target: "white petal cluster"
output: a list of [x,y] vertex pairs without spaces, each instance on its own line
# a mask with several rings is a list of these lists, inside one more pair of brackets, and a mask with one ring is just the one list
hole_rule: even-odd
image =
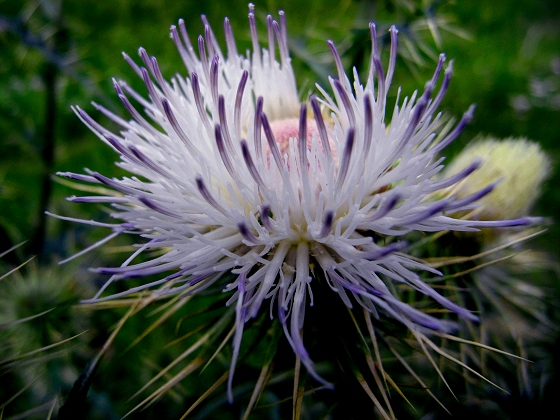
[[[62,173],[66,177],[109,187],[119,193],[114,196],[70,197],[75,202],[111,203],[116,211],[111,215],[123,223],[81,222],[110,227],[114,232],[91,249],[120,234],[139,235],[145,243],[120,267],[95,269],[112,277],[91,301],[111,299],[156,286],[159,293],[197,293],[233,273],[234,281],[223,287],[237,311],[233,369],[245,322],[258,314],[265,301],[284,327],[286,337],[310,373],[319,380],[301,339],[305,308],[313,302],[313,288],[326,286],[313,280],[310,264],[323,273],[329,287],[350,307],[357,303],[375,315],[391,316],[411,328],[450,329],[450,325],[397,300],[391,293],[391,282],[407,284],[463,317],[477,318],[433,290],[421,280],[416,271],[426,270],[438,273],[406,255],[403,236],[412,231],[472,230],[481,226],[506,226],[530,223],[529,219],[487,222],[454,219],[449,215],[472,207],[491,187],[465,197],[434,200],[435,193],[464,179],[480,164],[476,161],[454,176],[441,180],[434,176],[443,168],[438,153],[458,136],[473,115],[471,108],[455,127],[441,132],[440,114],[435,114],[451,79],[451,65],[443,72],[444,56],[440,57],[434,76],[422,93],[398,102],[387,123],[386,98],[394,71],[397,52],[397,30],[392,27],[389,69],[383,69],[379,56],[375,26],[371,24],[372,50],[370,70],[364,86],[355,73],[352,82],[346,75],[333,43],[329,42],[338,70],[338,77],[331,80],[332,96],[325,91],[300,103],[288,52],[285,19],[281,12],[279,22],[268,16],[268,49],[260,48],[254,14],[248,14],[254,50],[246,56],[239,56],[228,19],[225,23],[227,56],[223,54],[204,16],[205,32],[194,48],[182,22],[170,32],[188,71],[187,77],[178,75],[169,82],[163,78],[156,59],[140,49],[143,68],[124,56],[147,87],[148,100],[122,82],[115,81],[116,92],[133,119],[125,120],[97,105],[97,109],[122,126],[116,134],[99,125],[79,107],[74,110],[86,125],[121,156],[118,164],[132,176],[114,180],[92,171],[86,175]],[[113,281],[149,276],[157,276],[143,285],[115,295],[101,296]],[[141,252],[155,249],[164,251],[157,257],[138,264],[133,261]],[[295,134],[277,140],[281,131]],[[278,45],[279,62],[274,54]]]

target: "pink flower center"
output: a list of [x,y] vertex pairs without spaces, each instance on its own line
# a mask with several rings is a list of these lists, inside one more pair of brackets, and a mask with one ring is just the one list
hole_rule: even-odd
[[[290,138],[299,139],[299,118],[291,118],[271,122],[270,125],[279,149],[282,159],[287,153],[289,156],[290,144]],[[322,143],[320,139],[319,132],[317,125],[314,119],[307,119],[307,148],[310,152],[312,143],[313,135],[317,136],[319,148],[323,149]],[[336,150],[330,138],[328,139],[333,158],[336,158]],[[268,162],[270,165],[270,151],[268,146],[266,152]]]

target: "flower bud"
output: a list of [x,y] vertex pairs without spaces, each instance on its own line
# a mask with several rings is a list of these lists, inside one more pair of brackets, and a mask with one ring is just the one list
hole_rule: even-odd
[[479,206],[476,212],[476,219],[487,220],[514,219],[526,216],[540,195],[541,186],[550,171],[550,161],[539,145],[524,138],[510,138],[503,140],[488,138],[474,143],[457,156],[445,170],[444,177],[448,177],[455,174],[468,167],[475,159],[479,158],[483,160],[481,166],[464,180],[452,187],[451,194],[463,198],[475,193],[492,183],[497,182],[496,186],[489,194],[477,201]]

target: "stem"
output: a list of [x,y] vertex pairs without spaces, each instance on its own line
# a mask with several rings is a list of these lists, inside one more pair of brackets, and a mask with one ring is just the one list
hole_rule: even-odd
[[46,93],[45,100],[45,116],[41,154],[42,163],[41,184],[41,194],[36,218],[37,223],[28,249],[34,254],[41,254],[43,250],[45,240],[46,222],[46,218],[45,211],[48,207],[52,191],[52,184],[50,178],[52,171],[54,159],[55,136],[56,122],[56,83],[58,75],[58,69],[53,63],[46,63],[43,75]]

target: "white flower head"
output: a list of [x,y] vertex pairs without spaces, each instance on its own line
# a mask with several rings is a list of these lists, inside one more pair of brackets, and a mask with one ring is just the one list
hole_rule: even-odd
[[[133,176],[112,180],[94,171],[86,175],[60,173],[67,178],[108,186],[118,192],[115,196],[71,197],[74,202],[111,203],[116,211],[111,215],[123,223],[109,224],[60,217],[113,229],[111,234],[79,255],[121,234],[137,235],[145,240],[138,250],[118,268],[98,268],[93,271],[112,276],[91,302],[112,299],[157,286],[160,294],[195,294],[233,274],[234,280],[222,288],[236,307],[236,328],[232,366],[233,372],[245,322],[260,313],[266,301],[272,317],[277,316],[295,353],[316,380],[325,383],[316,373],[301,337],[306,306],[313,304],[313,289],[328,286],[350,307],[357,304],[376,316],[390,316],[410,327],[447,331],[454,326],[414,308],[392,296],[390,282],[405,283],[462,317],[476,319],[474,315],[437,293],[420,279],[418,271],[438,272],[407,256],[404,236],[411,231],[475,230],[479,227],[498,227],[531,223],[528,218],[510,221],[477,221],[452,218],[450,214],[474,207],[476,201],[489,192],[487,188],[465,197],[436,199],[436,193],[466,178],[480,163],[475,161],[456,175],[439,181],[435,176],[443,167],[438,154],[461,133],[474,114],[471,107],[454,128],[438,135],[441,115],[436,113],[451,80],[451,65],[443,72],[445,57],[441,55],[434,74],[421,93],[397,102],[388,124],[385,105],[397,58],[397,29],[392,27],[389,65],[386,70],[380,61],[375,25],[371,24],[372,50],[369,73],[363,85],[356,72],[350,81],[333,43],[329,41],[339,76],[330,80],[332,96],[318,86],[321,95],[300,101],[288,52],[285,17],[281,12],[279,22],[267,17],[268,50],[259,45],[254,14],[250,5],[249,22],[254,50],[245,56],[238,54],[229,20],[225,20],[227,55],[223,53],[204,16],[205,31],[194,48],[182,22],[170,32],[188,71],[188,76],[177,75],[168,82],[163,78],[156,60],[141,49],[142,68],[125,55],[125,59],[147,86],[148,100],[122,82],[114,82],[117,94],[133,119],[125,120],[97,105],[97,109],[123,127],[119,133],[110,132],[76,106],[76,114],[97,136],[120,155],[119,165]],[[118,294],[101,297],[101,293],[114,281],[155,275],[159,278]],[[135,257],[147,250],[162,250],[158,257],[134,264]],[[309,265],[324,276],[326,282],[316,282]],[[131,99],[145,110],[138,112]],[[442,78],[438,91],[435,85]]]

